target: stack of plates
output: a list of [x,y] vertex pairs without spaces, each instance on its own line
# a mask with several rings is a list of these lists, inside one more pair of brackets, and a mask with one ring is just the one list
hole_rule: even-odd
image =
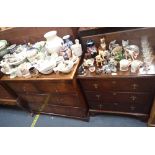
[[0,40],[0,57],[3,57],[8,51],[9,50],[5,49],[7,45],[8,44],[6,40]]

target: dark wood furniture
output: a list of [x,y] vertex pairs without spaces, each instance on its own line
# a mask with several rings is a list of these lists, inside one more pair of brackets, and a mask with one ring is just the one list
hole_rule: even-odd
[[70,34],[73,39],[77,38],[78,30],[78,28],[76,27],[13,27],[15,28],[11,28],[1,31],[0,32],[0,40],[6,39],[4,40],[6,40],[12,44],[18,44],[29,43],[27,42],[33,43],[39,41],[45,40],[44,35],[45,33],[49,31],[56,30],[58,34],[58,36],[63,37],[65,35]]
[[[87,76],[78,76],[79,82],[83,91],[86,100],[89,105],[89,111],[91,115],[102,113],[108,113],[123,114],[135,116],[140,117],[143,119],[148,119],[152,105],[155,94],[155,62],[154,62],[151,69],[147,72],[142,71],[136,74],[130,73],[130,71],[124,72],[118,71],[116,76],[112,74],[110,75],[103,74],[99,75],[94,74],[96,73],[91,73],[87,71]],[[129,40],[131,44],[136,44],[140,46],[140,40],[142,36],[147,35],[149,39],[151,47],[155,48],[155,28],[141,28],[137,29],[109,33],[100,34],[81,37],[81,40],[84,46],[87,39],[94,39],[98,47],[100,38],[105,37],[108,46],[109,42],[116,39],[120,44],[122,40]],[[86,49],[85,45],[83,49]]]
[[82,119],[87,121],[88,117],[88,107],[85,102],[82,94],[77,83],[75,78],[74,77],[78,64],[76,64],[70,74],[56,74],[54,73],[49,75],[45,75],[39,74],[39,77],[35,78],[33,77],[28,79],[22,78],[17,78],[11,79],[7,76],[2,76],[1,80],[4,84],[17,94],[19,98],[19,105],[26,110],[30,112],[35,113],[49,114],[63,116]]
[[16,106],[17,104],[17,96],[13,93],[9,91],[9,87],[8,89],[4,84],[0,82],[0,105],[1,105]]
[[[10,79],[9,77],[4,75],[1,79],[1,84],[17,97],[17,102],[16,100],[17,105],[26,110],[32,113],[37,113],[50,114],[69,117],[82,119],[84,120],[88,120],[88,107],[85,102],[76,80],[74,76],[79,63],[75,66],[70,74],[58,74],[42,75],[40,74],[38,78],[28,78],[30,79],[20,78]],[[17,44],[21,44],[30,42],[33,43],[38,41],[45,40],[44,35],[47,31],[55,30],[58,32],[58,36],[62,37],[65,35],[69,34],[73,39],[77,38],[77,34],[78,28],[74,27],[20,27],[16,28],[11,28],[0,32],[0,39],[5,39],[12,44],[16,43]],[[5,90],[1,91],[1,96],[4,96]],[[4,100],[0,100],[3,102],[0,104],[4,104]],[[8,98],[11,96],[7,96]]]
[[151,111],[150,117],[148,122],[148,126],[153,127],[155,127],[155,96],[154,98],[153,105]]

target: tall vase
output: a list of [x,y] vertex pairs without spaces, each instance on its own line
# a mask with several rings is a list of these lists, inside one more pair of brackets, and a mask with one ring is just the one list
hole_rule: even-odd
[[57,53],[58,54],[60,50],[63,43],[63,39],[61,39],[61,38],[57,36],[57,31],[49,31],[51,32],[47,32],[44,36],[45,37],[47,41],[46,40],[46,45],[45,46],[48,52],[48,53],[53,54]]

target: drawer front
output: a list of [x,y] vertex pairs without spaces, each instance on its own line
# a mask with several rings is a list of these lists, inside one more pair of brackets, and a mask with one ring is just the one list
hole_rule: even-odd
[[141,104],[151,104],[153,99],[153,94],[147,93],[135,93],[125,92],[127,93],[121,92],[106,92],[102,93],[96,92],[85,92],[86,95],[86,99],[89,101],[99,103],[122,103],[126,104],[127,103],[131,103],[136,104],[134,103]]
[[86,98],[91,109],[97,109],[109,111],[114,111],[129,112],[146,113],[148,113],[150,109],[153,99],[153,95],[148,93],[130,93],[112,92],[101,93],[95,92],[87,92],[86,94]]
[[87,91],[100,91],[104,92],[109,91],[124,91],[137,92],[141,91],[142,92],[151,92],[155,91],[155,80],[153,79],[146,79],[142,78],[138,79],[133,78],[127,79],[123,78],[125,79],[98,79],[92,80],[86,79],[88,80],[82,79],[80,81],[83,89]]
[[34,83],[26,82],[9,82],[7,83],[9,87],[17,93],[39,93],[39,92],[36,87]]
[[0,99],[14,99],[14,98],[4,87],[0,85]]
[[49,104],[53,105],[57,105],[68,106],[79,107],[80,106],[79,99],[77,94],[56,94],[54,95],[52,94],[49,101]]
[[114,88],[114,90],[123,91],[139,92],[153,92],[155,89],[155,80],[153,79],[147,79],[142,78],[138,79],[119,79],[115,80],[115,82],[113,86]]
[[19,96],[28,103],[39,103],[44,104],[45,101],[47,97],[47,95],[35,94],[23,94]]
[[40,92],[45,93],[54,93],[58,92],[62,93],[69,92],[75,92],[75,90],[73,86],[72,81],[58,81],[60,82],[55,81],[47,82],[46,81],[39,83],[37,86],[37,88]]
[[64,116],[77,117],[83,118],[87,117],[87,111],[86,109],[76,108],[69,107],[57,106],[49,105],[45,107],[45,109],[41,112],[52,114],[56,114]]

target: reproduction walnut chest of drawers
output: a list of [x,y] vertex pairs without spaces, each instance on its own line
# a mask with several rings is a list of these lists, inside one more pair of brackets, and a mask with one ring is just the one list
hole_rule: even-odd
[[94,79],[84,78],[79,78],[79,81],[85,95],[86,101],[88,102],[89,106],[89,110],[90,114],[107,112],[105,113],[113,113],[126,114],[144,117],[148,118],[152,105],[155,89],[155,78],[95,78],[94,76]]
[[77,63],[70,74],[55,74],[45,75],[39,74],[38,78],[33,77],[28,79],[21,78],[17,78],[11,79],[9,77],[5,76],[2,77],[1,80],[6,86],[10,88],[10,90],[16,93],[17,94],[20,106],[26,110],[32,113],[39,113],[55,115],[63,116],[82,119],[84,120],[88,120],[88,107],[84,100],[83,95],[80,90],[79,86],[77,85],[77,81],[74,77],[75,72],[78,65]]
[[[89,111],[90,115],[105,113],[125,114],[140,117],[143,119],[149,118],[149,117],[153,102],[153,99],[155,95],[155,58],[149,71],[142,71],[138,73],[131,73],[130,71],[122,72],[118,70],[116,74],[103,74],[98,75],[94,73],[90,73],[87,69],[85,77],[78,75],[78,79],[84,94],[85,99],[89,106]],[[135,44],[141,47],[141,37],[146,36],[148,37],[150,45],[155,50],[155,28],[137,28],[135,29],[127,30],[108,33],[92,34],[91,33],[80,37],[83,47],[84,51],[86,51],[86,42],[91,39],[95,41],[97,47],[99,47],[100,39],[101,38],[105,37],[107,46],[108,49],[108,45],[111,41],[116,40],[119,44],[123,40],[129,40],[130,44]]]

